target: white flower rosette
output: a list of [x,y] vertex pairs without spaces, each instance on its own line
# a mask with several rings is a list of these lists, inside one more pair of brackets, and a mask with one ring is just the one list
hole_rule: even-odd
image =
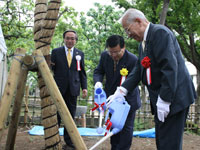
[[80,55],[76,55],[77,67],[77,71],[81,71],[80,60],[81,62],[81,56]]

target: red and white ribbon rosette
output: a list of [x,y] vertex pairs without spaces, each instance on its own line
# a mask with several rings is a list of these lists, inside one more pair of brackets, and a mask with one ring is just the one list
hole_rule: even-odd
[[76,55],[77,65],[77,71],[81,71],[80,60],[81,62],[81,56],[80,55]]
[[128,74],[128,70],[126,68],[122,68],[120,71],[121,76],[120,85],[120,87],[125,80]]
[[151,65],[150,59],[147,55],[146,58],[145,56],[141,62],[142,66],[146,69],[146,76],[148,85],[150,85],[152,83],[151,76],[151,69],[150,65]]

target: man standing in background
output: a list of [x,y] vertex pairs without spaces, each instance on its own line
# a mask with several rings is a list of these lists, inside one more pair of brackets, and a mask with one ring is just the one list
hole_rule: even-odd
[[[76,31],[72,30],[68,30],[63,33],[64,46],[54,49],[51,56],[52,68],[54,74],[54,78],[59,89],[68,108],[73,119],[74,119],[76,111],[77,102],[77,98],[80,94],[80,86],[82,89],[82,95],[84,99],[87,95],[87,78],[84,65],[84,53],[74,47],[78,39],[78,37]],[[63,149],[67,149],[67,146],[74,148],[74,146],[69,136],[65,127],[64,128],[64,140],[67,145],[68,146],[64,145]],[[59,114],[58,115],[58,121],[59,127],[61,122],[61,118]]]

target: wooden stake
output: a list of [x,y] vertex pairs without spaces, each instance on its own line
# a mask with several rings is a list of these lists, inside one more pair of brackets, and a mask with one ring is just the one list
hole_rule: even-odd
[[39,70],[43,78],[53,100],[61,117],[68,132],[77,150],[86,150],[87,148],[77,129],[73,119],[72,118],[68,109],[57,86],[55,81],[50,71],[44,58],[42,53],[40,53],[42,52],[38,50],[34,52],[35,58],[38,65]]
[[4,149],[9,150],[14,150],[14,147],[16,136],[18,125],[21,109],[22,101],[23,99],[25,86],[27,78],[28,71],[26,67],[25,69],[22,69],[20,76],[20,82],[18,82],[17,91],[16,90],[16,95],[13,107],[12,116],[9,124],[9,128],[7,137],[6,148]]
[[28,125],[27,124],[28,112],[29,111],[28,106],[28,102],[29,90],[29,86],[26,86],[25,92],[26,94],[25,95],[24,102],[25,106],[24,115],[24,126]]
[[35,61],[33,57],[29,55],[27,55],[22,58],[24,59],[22,59],[24,64],[28,66],[33,66],[35,63]]
[[16,56],[14,56],[8,77],[6,85],[4,91],[1,102],[0,111],[0,142],[1,140],[5,126],[4,126],[9,113],[10,105],[11,107],[11,102],[14,96],[15,91],[17,87],[18,81],[20,75],[21,69],[21,62],[20,62],[23,57],[24,53],[25,55],[26,50],[21,48],[17,48],[16,51]]
[[86,128],[86,118],[85,114],[82,114],[81,117],[81,123],[82,127]]

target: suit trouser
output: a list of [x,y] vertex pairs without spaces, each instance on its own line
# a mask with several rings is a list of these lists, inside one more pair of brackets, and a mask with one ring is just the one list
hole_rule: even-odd
[[188,111],[189,111],[189,107],[187,107],[187,108],[173,115],[169,116],[166,118],[164,123],[159,121],[157,117],[157,113],[155,116],[155,120],[156,138],[156,142],[157,150],[182,150],[182,145],[184,128],[187,117]]
[[[71,115],[73,119],[74,119],[76,111],[77,100],[77,96],[72,96],[70,92],[69,91],[68,89],[67,92],[63,95],[62,95],[66,104]],[[71,145],[69,144],[73,144],[72,143],[71,139],[65,127],[64,128],[64,139],[65,143]],[[59,114],[57,115],[58,119],[58,124],[60,127],[61,119],[61,118]]]
[[111,136],[111,150],[129,150],[131,146],[133,134],[134,123],[135,115],[135,110],[131,109],[130,109],[127,119],[123,128],[120,132],[115,135]]

